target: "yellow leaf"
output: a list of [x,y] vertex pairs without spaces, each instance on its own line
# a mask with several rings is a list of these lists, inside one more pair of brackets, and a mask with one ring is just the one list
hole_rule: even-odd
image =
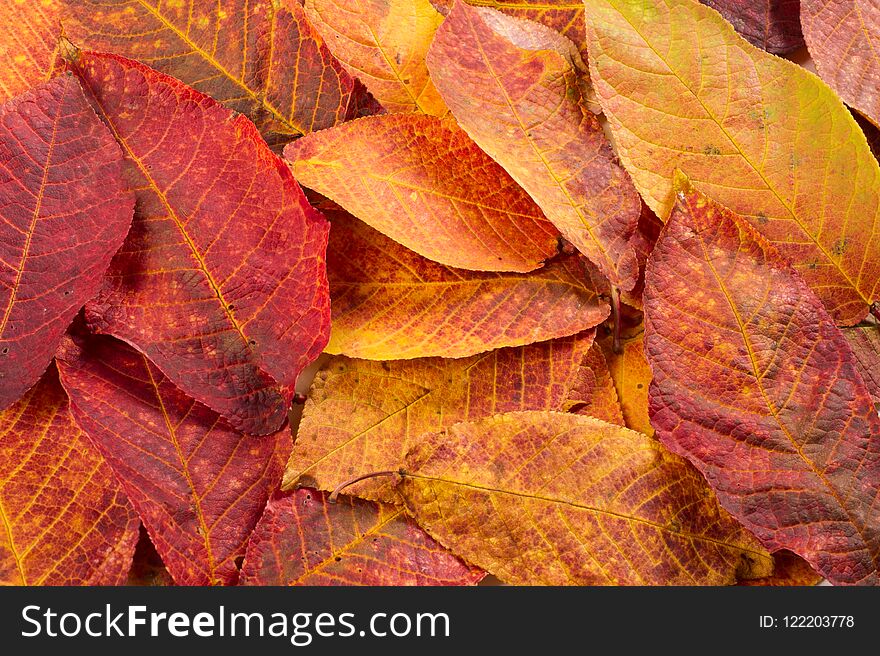
[[773,569],[772,557],[722,508],[694,467],[644,435],[589,417],[544,411],[510,413],[454,425],[441,432],[425,436],[406,459],[397,488],[409,513],[436,539],[457,554],[508,583],[523,585],[658,585],[665,584],[716,585],[769,575]]
[[880,294],[880,169],[855,121],[835,94],[819,79],[797,65],[761,51],[742,39],[718,13],[692,0],[585,0],[592,81],[609,121],[621,159],[649,206],[664,220],[673,206],[673,172],[681,169],[699,191],[744,216],[775,245],[809,283],[839,323],[849,325],[860,321]]

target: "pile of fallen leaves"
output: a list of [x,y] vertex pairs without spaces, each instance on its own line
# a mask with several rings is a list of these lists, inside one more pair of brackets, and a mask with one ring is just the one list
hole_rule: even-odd
[[[880,166],[872,153],[880,112],[880,3],[848,0],[332,0],[6,0],[0,11],[0,350],[0,584],[475,584],[487,574],[513,584],[787,584],[880,582],[880,293]],[[782,57],[807,46],[819,76]]]

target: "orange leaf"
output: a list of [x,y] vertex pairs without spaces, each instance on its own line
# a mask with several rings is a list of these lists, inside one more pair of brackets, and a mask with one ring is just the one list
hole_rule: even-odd
[[[285,489],[297,484],[330,490],[356,474],[399,468],[405,454],[425,432],[436,431],[456,422],[473,420],[499,412],[538,409],[561,409],[571,393],[580,366],[593,340],[593,331],[580,336],[564,338],[523,347],[502,349],[467,358],[453,359],[431,358],[381,363],[337,357],[328,361],[317,375],[308,396],[295,445],[284,478]],[[393,502],[398,500],[385,479],[372,479],[352,486],[346,490],[357,496]]]
[[561,409],[566,411],[589,416],[617,425],[625,426],[619,398],[604,355],[598,343],[594,342],[581,363],[567,399]]
[[506,346],[517,346],[578,333],[602,322],[608,316],[609,308],[586,283],[584,273],[576,256],[563,257],[532,273],[482,273],[450,268],[424,259],[343,212],[324,210],[333,223],[327,257],[332,303],[332,332],[327,352],[380,360],[436,356],[462,357]]
[[54,0],[65,4],[65,35],[76,44],[92,50],[103,50],[135,59],[176,78],[250,118],[272,144],[283,143],[300,134],[328,127],[358,115],[364,108],[364,90],[339,64],[309,23],[299,0],[254,0],[219,3],[215,0]]
[[62,11],[61,0],[9,0],[0,3],[0,34],[4,42],[0,46],[0,104],[49,79],[54,67],[59,21]]
[[122,585],[126,580],[138,537],[139,520],[109,468],[74,421],[54,366],[20,401],[0,414],[0,519],[5,530],[0,530],[0,585]]
[[323,36],[333,53],[352,75],[358,77],[377,100],[390,112],[419,112],[442,117],[448,110],[431,82],[425,63],[425,56],[437,28],[443,19],[428,0],[305,0],[305,11],[314,26]]
[[73,415],[106,460],[134,505],[174,581],[179,585],[205,585],[234,584],[238,578],[236,558],[243,557],[248,537],[257,523],[271,492],[277,487],[292,444],[287,427],[272,436],[250,437],[235,431],[219,415],[181,393],[147,358],[127,345],[108,337],[77,334],[67,337],[59,350],[58,369],[71,401]]
[[635,285],[638,269],[635,254],[629,241],[637,227],[641,202],[626,172],[620,167],[596,117],[584,107],[582,61],[572,43],[543,25],[510,17],[493,10],[472,7],[458,1],[440,28],[428,54],[428,65],[434,82],[461,127],[535,199],[547,218],[617,286],[628,291]]
[[694,191],[682,192],[649,261],[646,276],[645,307],[646,325],[645,350],[655,376],[650,389],[650,416],[661,442],[690,459],[705,475],[723,505],[772,551],[787,549],[801,556],[833,584],[876,584],[880,579],[880,420],[845,339],[817,297],[774,248],[742,218]]
[[435,538],[456,553],[508,583],[523,585],[608,585],[729,584],[740,578],[768,576],[774,567],[770,555],[720,507],[702,477],[685,460],[669,453],[645,435],[589,417],[551,412],[515,412],[455,425],[426,437],[407,456],[398,489],[409,513]]
[[880,4],[875,1],[853,0],[801,0],[801,20],[808,49],[820,76],[838,93],[845,102],[859,111],[876,125],[880,127]]
[[655,431],[650,422],[648,411],[648,400],[649,386],[652,379],[652,372],[644,353],[644,334],[643,327],[639,326],[621,340],[621,353],[614,353],[612,346],[612,337],[605,337],[599,342],[602,346],[620,403],[626,426],[652,437]]
[[484,577],[484,573],[466,565],[432,539],[397,507],[342,496],[336,503],[329,503],[325,493],[307,489],[300,489],[288,494],[280,494],[270,500],[265,512],[250,540],[242,568],[241,585],[421,585],[473,585]]
[[743,40],[719,14],[693,0],[661,0],[647,4],[641,0],[586,0],[592,81],[615,138],[620,157],[649,206],[662,218],[667,218],[674,202],[673,179],[676,169],[683,171],[704,194],[744,216],[784,254],[817,293],[838,322],[845,326],[859,322],[880,294],[880,170],[852,116],[827,86],[801,67],[760,50]]
[[455,124],[426,116],[407,114],[393,114],[362,119],[306,136],[286,146],[284,153],[298,182],[334,200],[354,215],[401,244],[436,262],[469,270],[526,272],[536,269],[557,252],[558,232],[525,192]]

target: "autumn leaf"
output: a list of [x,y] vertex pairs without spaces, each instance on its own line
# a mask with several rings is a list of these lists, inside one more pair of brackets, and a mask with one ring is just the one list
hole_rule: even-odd
[[299,0],[254,0],[222,4],[212,0],[183,0],[163,3],[159,0],[55,0],[64,4],[64,26],[67,39],[87,49],[109,52],[136,59],[191,86],[251,119],[272,144],[283,143],[300,134],[332,126],[360,114],[366,104],[365,91],[339,64],[308,21]]
[[300,489],[288,494],[280,494],[271,499],[251,539],[242,568],[241,581],[243,585],[463,585],[476,583],[485,576],[482,571],[467,566],[422,531],[400,508],[342,496],[336,503],[329,503],[326,494],[316,490]]
[[0,409],[10,406],[41,378],[65,330],[82,305],[97,293],[105,270],[128,233],[135,201],[123,177],[122,153],[112,136],[92,111],[75,77],[63,76],[38,86],[0,108],[0,320]]
[[880,421],[845,339],[815,295],[772,245],[740,217],[695,191],[682,192],[648,263],[645,294],[646,352],[655,377],[650,389],[650,420],[663,444],[694,462],[716,491],[722,505],[758,537],[769,550],[787,549],[805,558],[815,570],[835,584],[877,584],[880,559],[880,514],[876,501],[880,487]]
[[0,515],[5,531],[0,531],[0,585],[120,585],[125,582],[138,536],[139,520],[109,468],[74,421],[54,366],[19,402],[0,413]]
[[377,360],[438,356],[463,357],[507,346],[518,346],[569,335],[594,327],[608,317],[609,308],[586,283],[580,262],[573,256],[563,257],[532,273],[482,273],[450,268],[424,259],[343,212],[324,210],[333,222],[327,256],[333,319],[331,336],[327,352]]
[[134,553],[133,560],[125,585],[130,586],[167,586],[174,585],[173,580],[152,543],[145,528],[141,524],[137,545]]
[[328,197],[379,231],[425,257],[449,266],[474,270],[527,272],[536,269],[557,252],[559,233],[530,198],[506,173],[453,123],[426,116],[407,114],[393,114],[366,118],[312,134],[288,145],[284,151],[298,182]]
[[754,48],[741,39],[717,13],[692,0],[663,0],[647,5],[640,0],[586,0],[591,77],[613,133],[621,159],[649,206],[665,219],[673,205],[673,173],[678,168],[688,175],[696,188],[745,217],[772,242],[807,281],[841,325],[852,325],[864,317],[871,303],[880,297],[880,170],[849,112],[827,87],[802,68]]
[[136,189],[137,205],[130,235],[112,263],[99,296],[86,307],[87,320],[94,331],[111,334],[134,345],[186,393],[226,417],[235,429],[254,434],[274,433],[285,421],[294,383],[300,371],[322,351],[329,331],[329,302],[324,269],[327,223],[307,202],[284,162],[270,151],[250,122],[200,93],[167,76],[127,59],[102,53],[77,52],[71,64],[101,116],[123,148],[131,185]]
[[60,0],[42,0],[38,2],[25,2],[21,0],[0,3],[0,82],[0,102],[5,102],[48,80],[51,75],[55,58],[59,17],[61,9]]
[[867,325],[848,328],[843,331],[855,358],[855,364],[876,404],[880,407],[880,323],[868,323]]
[[739,578],[767,576],[773,568],[771,556],[720,507],[697,470],[644,435],[586,416],[548,412],[514,412],[456,425],[424,438],[407,456],[398,489],[407,509],[426,530],[445,546],[506,582],[521,585],[729,584]]
[[648,395],[652,372],[644,352],[644,328],[640,325],[622,337],[619,354],[613,350],[613,340],[610,336],[604,337],[597,343],[601,345],[620,403],[626,427],[653,437],[654,431],[648,413]]
[[784,550],[773,553],[774,567],[773,575],[767,577],[742,581],[739,585],[750,586],[814,586],[822,581],[823,577],[815,572],[808,563],[794,553]]
[[620,402],[606,359],[598,343],[594,342],[582,360],[575,378],[571,385],[568,397],[560,409],[569,412],[590,416],[617,425],[625,425]]
[[[425,432],[436,432],[458,421],[471,421],[500,412],[519,410],[564,409],[577,381],[578,372],[594,338],[592,332],[575,337],[563,338],[522,347],[502,349],[463,359],[426,358],[406,361],[376,362],[339,357],[329,360],[317,374],[309,392],[295,445],[285,472],[283,488],[289,488],[296,484],[331,490],[354,475],[399,468],[405,455]],[[391,502],[398,501],[387,480],[378,478],[353,485],[346,491],[357,496]],[[580,396],[581,403],[590,400]]]
[[406,112],[418,112],[443,117],[448,111],[430,79],[425,63],[425,56],[437,28],[443,19],[428,0],[305,0],[305,11],[317,31],[321,33],[332,52],[352,75],[360,79],[376,99],[391,113]]
[[247,538],[255,526],[271,492],[277,487],[292,444],[287,429],[266,437],[244,437],[212,411],[184,395],[142,354],[114,339],[103,336],[72,335],[60,348],[58,365],[63,385],[70,396],[73,415],[109,464],[142,519],[161,557],[177,585],[235,584],[239,574],[234,560],[244,555]]
[[572,43],[543,25],[458,2],[439,29],[428,55],[428,66],[435,84],[461,127],[535,199],[547,218],[619,288],[633,289],[638,273],[635,255],[629,241],[637,226],[641,203],[625,171],[620,167],[598,121],[585,107],[580,69],[585,67]]
[[801,0],[801,20],[808,49],[820,76],[836,91],[845,102],[859,111],[876,125],[880,127],[880,3],[855,0]]
[[737,32],[755,46],[772,53],[782,55],[790,53],[804,46],[804,39],[801,28],[800,17],[800,8],[801,0],[699,0],[704,4],[716,10],[733,25]]

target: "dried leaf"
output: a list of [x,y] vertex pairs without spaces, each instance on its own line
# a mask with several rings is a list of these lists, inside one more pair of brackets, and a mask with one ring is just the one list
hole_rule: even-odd
[[438,31],[427,58],[434,82],[461,127],[533,197],[548,219],[617,286],[626,290],[632,289],[639,274],[635,254],[629,241],[637,227],[641,203],[626,172],[620,167],[596,117],[585,108],[580,70],[584,65],[572,43],[541,24],[509,17],[491,9],[475,8],[458,1]]
[[773,554],[774,564],[774,570],[772,576],[744,581],[740,585],[753,586],[813,586],[821,582],[823,577],[815,572],[805,560],[787,550],[782,550]]
[[406,458],[405,473],[397,487],[409,511],[432,536],[458,554],[508,583],[524,585],[729,584],[737,579],[770,575],[772,557],[720,507],[697,470],[644,435],[590,417],[550,412],[516,412],[452,426],[442,432],[427,436]]
[[109,468],[74,421],[68,408],[68,402],[53,367],[20,401],[0,414],[0,518],[6,530],[0,532],[0,585],[119,585],[125,582],[137,541],[139,521]]
[[[398,468],[407,452],[424,433],[438,431],[456,422],[474,420],[500,412],[519,410],[563,409],[575,383],[578,370],[593,340],[593,332],[517,348],[507,348],[463,359],[430,358],[379,363],[339,357],[329,360],[317,375],[308,396],[297,438],[284,478],[285,489],[297,484],[331,490],[354,475]],[[372,479],[351,486],[346,491],[357,496],[392,502],[399,501],[386,479]]]
[[333,53],[352,75],[362,80],[369,91],[390,113],[418,112],[443,117],[448,110],[431,82],[425,63],[425,56],[436,31],[443,18],[427,0],[305,0],[305,11],[314,26],[323,36]]
[[293,385],[300,371],[323,350],[329,330],[329,300],[323,267],[328,227],[322,216],[310,207],[284,162],[270,151],[250,122],[179,82],[131,60],[107,54],[79,52],[71,65],[125,151],[128,173],[137,196],[135,216],[128,239],[112,263],[100,295],[87,306],[87,318],[93,330],[114,335],[136,346],[187,394],[225,416],[236,429],[255,435],[275,432],[285,422]]
[[369,225],[423,256],[446,265],[473,270],[526,272],[536,269],[557,252],[558,232],[524,191],[456,125],[432,117],[408,114],[393,114],[366,118],[313,134],[289,144],[284,151],[298,182],[334,200]]
[[621,339],[621,353],[614,353],[611,336],[605,337],[600,341],[620,403],[626,426],[652,437],[655,431],[650,422],[648,411],[648,400],[649,386],[652,379],[652,372],[644,353],[644,329],[640,326]]
[[66,36],[76,44],[92,50],[103,50],[136,59],[191,86],[251,119],[272,144],[283,143],[300,134],[332,126],[361,114],[365,92],[330,53],[323,41],[308,21],[299,0],[250,0],[219,3],[215,0],[58,0],[66,6],[64,25]]
[[333,225],[327,255],[333,314],[332,332],[327,352],[378,360],[436,356],[462,357],[506,346],[517,346],[578,333],[602,322],[608,316],[609,308],[588,285],[577,257],[563,257],[532,273],[480,273],[450,268],[425,259],[342,212],[327,211]]
[[134,197],[124,180],[122,154],[112,136],[91,109],[75,77],[63,76],[41,85],[0,107],[0,408],[8,407],[40,379],[70,322],[85,302],[95,296],[112,257],[121,245],[131,224]]
[[4,102],[49,79],[52,71],[55,56],[61,6],[59,0],[42,0],[38,2],[15,0],[0,3],[0,88],[0,102]]
[[696,192],[682,192],[647,266],[645,295],[646,353],[655,375],[650,391],[650,418],[662,443],[694,462],[717,492],[721,503],[771,550],[787,549],[801,556],[833,584],[879,583],[880,545],[880,421],[845,340],[818,299],[778,252],[748,222]]
[[477,583],[485,574],[463,563],[426,534],[397,507],[342,496],[336,503],[329,503],[324,492],[300,489],[291,493],[278,495],[271,500],[250,541],[242,568],[241,581],[242,585],[421,585],[465,585]]
[[876,404],[880,405],[880,324],[873,323],[862,326],[852,327],[843,331],[855,358],[855,364]]
[[859,111],[876,125],[880,127],[880,4],[875,1],[853,0],[801,0],[801,20],[807,45],[819,74],[840,96],[845,102]]
[[646,6],[641,0],[586,0],[592,80],[609,121],[621,159],[649,206],[665,219],[673,204],[673,173],[680,168],[701,192],[748,218],[796,267],[840,324],[856,324],[880,295],[880,170],[849,112],[825,85],[798,66],[751,47],[715,12],[692,0],[663,0]]
[[60,350],[58,364],[62,383],[70,396],[73,415],[107,461],[138,512],[173,579],[179,585],[233,584],[239,578],[235,560],[244,555],[248,537],[259,519],[271,492],[278,486],[291,443],[288,429],[271,436],[250,438],[235,431],[214,412],[186,396],[140,353],[111,337],[75,335],[66,339]]
[[699,0],[704,4],[716,10],[733,25],[737,32],[755,46],[772,53],[781,55],[790,53],[805,46],[800,21],[800,0]]
[[590,416],[617,425],[625,425],[619,398],[604,355],[598,343],[594,342],[581,363],[568,396],[561,409],[573,413]]

